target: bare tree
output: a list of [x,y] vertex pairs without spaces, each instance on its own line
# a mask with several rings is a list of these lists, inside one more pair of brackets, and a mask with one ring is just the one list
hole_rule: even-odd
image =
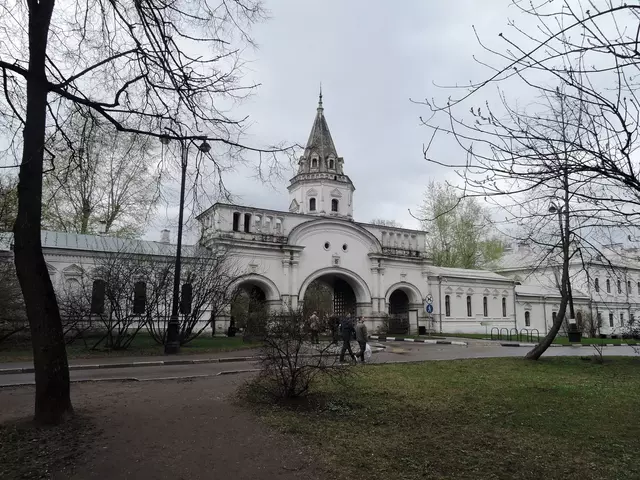
[[17,192],[17,187],[18,183],[17,178],[9,175],[0,175],[0,232],[9,232],[13,227],[17,214],[18,201]]
[[90,279],[92,286],[97,280],[104,283],[104,308],[96,312],[104,332],[92,348],[102,347],[111,350],[123,350],[129,347],[137,335],[147,324],[150,317],[163,299],[162,292],[170,288],[173,278],[164,263],[160,262],[149,253],[124,248],[119,251],[106,253],[98,258]]
[[336,381],[343,381],[354,370],[338,366],[337,344],[330,343],[313,348],[309,347],[306,333],[302,327],[305,322],[301,311],[270,315],[268,326],[263,337],[263,345],[261,349],[260,372],[255,380],[250,383],[253,391],[270,400],[286,400],[307,395],[312,391],[315,382],[324,377]]
[[[434,131],[424,156],[430,161],[458,169],[465,184],[463,195],[488,197],[490,201],[499,198],[506,215],[505,221],[520,226],[527,222],[531,239],[560,254],[562,269],[559,279],[562,300],[556,321],[541,344],[527,355],[535,360],[542,354],[560,328],[567,308],[574,319],[570,277],[568,267],[573,258],[589,261],[601,250],[601,239],[635,228],[631,221],[639,212],[637,143],[638,107],[635,84],[639,59],[637,31],[640,24],[640,7],[607,0],[598,6],[591,2],[549,2],[525,4],[514,0],[513,5],[526,16],[533,16],[537,22],[534,28],[525,30],[516,21],[508,23],[516,33],[516,39],[500,33],[507,45],[504,50],[491,49],[481,43],[497,62],[488,78],[467,88],[460,96],[442,103],[427,101],[433,115],[422,121]],[[438,132],[449,132],[466,153],[466,161],[457,164],[430,157],[431,145],[439,139]],[[469,105],[479,91],[494,83],[501,85],[498,102],[485,102],[481,108]],[[547,234],[555,216],[546,214],[550,200],[557,206],[560,242],[553,242]],[[532,103],[524,108],[518,104],[529,89]],[[510,99],[506,87],[517,88],[518,99]]]
[[28,331],[28,324],[24,304],[20,292],[20,288],[13,264],[11,255],[0,253],[0,342],[14,335]]
[[[76,0],[60,7],[52,0],[3,0],[0,5],[0,68],[3,79],[2,129],[8,132],[16,150],[21,148],[17,219],[15,223],[15,262],[30,324],[33,345],[36,388],[35,401],[35,420],[42,423],[58,423],[72,412],[68,369],[59,309],[41,249],[42,189],[45,158],[55,169],[55,156],[48,148],[51,137],[68,138],[65,116],[77,106],[84,106],[120,131],[179,140],[182,145],[204,138],[215,144],[208,158],[217,185],[222,182],[221,174],[242,160],[241,153],[251,151],[262,153],[258,164],[268,172],[274,153],[282,149],[252,147],[244,142],[245,119],[234,119],[227,113],[232,102],[246,96],[255,87],[242,85],[242,47],[252,41],[246,32],[253,23],[264,18],[259,0],[220,0],[212,3],[202,0],[179,0],[170,4],[154,0],[134,3],[113,1],[84,2]],[[76,151],[80,145],[69,145]]]
[[[55,168],[44,176],[44,201],[46,206],[43,218],[44,226],[53,230],[85,234],[108,233],[117,236],[138,236],[143,233],[148,219],[159,198],[159,174],[157,170],[158,161],[154,161],[154,150],[151,138],[135,133],[120,133],[110,124],[98,118],[88,107],[80,106],[68,118],[67,136],[50,147],[57,157]],[[69,144],[78,145],[77,149],[69,148]]]
[[[234,256],[224,249],[209,250],[205,248],[194,248],[184,259],[182,274],[182,290],[180,308],[179,340],[181,345],[187,344],[200,335],[208,327],[215,329],[215,318],[229,306],[235,296],[234,281],[242,274]],[[156,272],[150,279],[152,294],[160,297],[152,303],[154,308],[149,310],[149,318],[147,327],[152,337],[160,344],[164,344],[166,340],[166,330],[171,311],[172,291],[172,282],[166,280],[173,279],[173,262],[158,262]]]
[[372,219],[369,223],[373,225],[392,227],[402,228],[402,227],[401,223],[396,220],[382,219],[377,218],[379,219]]

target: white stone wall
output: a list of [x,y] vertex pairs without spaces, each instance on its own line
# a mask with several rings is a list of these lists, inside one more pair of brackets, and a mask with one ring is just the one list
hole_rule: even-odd
[[[513,283],[506,279],[502,281],[475,279],[471,279],[459,277],[429,275],[431,290],[434,299],[434,321],[437,331],[444,333],[488,333],[492,327],[505,328],[514,328],[516,324],[514,306],[514,294]],[[467,304],[467,297],[471,297],[471,316],[468,315]],[[450,315],[447,315],[446,299],[449,295],[450,307]],[[487,297],[487,316],[484,315],[484,297]],[[502,298],[505,298],[506,316],[502,311]]]

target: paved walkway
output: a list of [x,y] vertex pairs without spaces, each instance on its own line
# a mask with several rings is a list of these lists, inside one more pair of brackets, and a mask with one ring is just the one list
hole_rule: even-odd
[[[71,380],[77,382],[115,380],[126,380],[134,382],[165,379],[209,377],[253,370],[258,367],[256,361],[238,358],[248,355],[246,351],[221,353],[218,358],[229,357],[231,353],[240,361],[234,362],[188,364],[184,365],[142,366],[135,368],[104,368],[85,370],[70,370]],[[433,360],[447,360],[471,358],[512,357],[524,356],[529,348],[517,347],[503,347],[480,341],[469,342],[468,346],[450,345],[437,345],[402,342],[385,342],[386,349],[372,356],[372,363],[388,363],[415,362]],[[549,348],[544,356],[589,356],[594,354],[593,347]],[[33,372],[0,375],[0,387],[30,384],[34,382]],[[630,347],[605,347],[603,355],[616,356],[635,356],[635,351]],[[128,358],[132,362],[138,361],[146,362],[151,359],[147,357]],[[191,359],[199,356],[185,356],[180,358]],[[156,357],[166,361],[168,357]],[[116,360],[122,362],[124,357]],[[207,358],[214,358],[211,354]],[[77,364],[75,360],[72,365]]]

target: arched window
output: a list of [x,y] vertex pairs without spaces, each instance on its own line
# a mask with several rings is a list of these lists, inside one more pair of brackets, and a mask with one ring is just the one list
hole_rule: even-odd
[[313,168],[317,168],[318,164],[318,162],[317,158],[313,158],[311,163],[311,167]]
[[600,291],[599,280],[597,277],[594,282],[594,288],[596,292],[598,292]]
[[244,232],[248,233],[250,232],[251,218],[251,214],[249,213],[245,213],[244,218]]
[[106,284],[104,280],[100,279],[95,279],[92,286],[91,308],[90,313],[93,314],[104,314],[104,309],[106,288]]
[[525,325],[526,327],[530,327],[531,325],[530,317],[530,313],[529,311],[525,311]]
[[142,281],[137,281],[134,285],[133,311],[133,313],[137,315],[141,315],[145,313],[146,307],[146,282]]
[[483,313],[484,317],[488,317],[488,299],[485,295],[485,297],[483,297]]
[[611,286],[610,279],[607,279],[606,282],[606,289],[607,293],[611,293]]
[[470,317],[472,316],[472,305],[471,296],[467,296],[466,298],[467,310],[467,316]]
[[309,210],[312,211],[316,211],[316,200],[315,198],[311,198],[309,201]]
[[630,294],[632,293],[632,290],[631,281],[627,281],[627,293]]
[[335,164],[334,159],[330,159],[329,162],[329,169],[333,169],[335,168]]
[[622,293],[621,282],[620,280],[617,280],[617,290],[618,294],[621,294]]
[[502,316],[505,317],[507,316],[506,299],[504,296],[502,299]]
[[233,231],[239,231],[240,220],[241,214],[238,212],[234,212],[233,215]]
[[338,212],[338,200],[336,199],[332,199],[331,202],[331,211],[334,212]]
[[451,312],[450,297],[451,296],[447,295],[445,297],[445,316],[449,317],[451,316]]

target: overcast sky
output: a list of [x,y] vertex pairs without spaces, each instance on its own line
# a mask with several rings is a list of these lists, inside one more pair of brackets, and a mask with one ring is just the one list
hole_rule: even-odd
[[[429,179],[455,178],[453,172],[437,168],[423,160],[422,148],[429,138],[429,130],[419,125],[419,115],[428,115],[427,107],[414,104],[411,99],[437,98],[444,101],[452,93],[433,84],[463,84],[486,77],[488,70],[474,62],[473,55],[484,55],[475,38],[473,24],[487,42],[498,42],[497,34],[506,29],[507,19],[515,14],[509,0],[458,0],[451,2],[415,0],[396,3],[376,0],[325,0],[318,2],[295,0],[265,0],[271,18],[253,29],[253,36],[260,47],[246,54],[252,60],[246,80],[261,83],[254,96],[238,108],[238,115],[249,115],[251,123],[249,142],[268,144],[284,141],[305,144],[315,115],[320,81],[323,89],[325,113],[339,156],[344,157],[345,172],[355,184],[354,215],[356,220],[366,222],[374,218],[396,219],[406,228],[418,228],[418,222],[409,215],[408,209],[416,210]],[[247,179],[247,171],[241,170],[225,178],[238,203],[282,210],[288,209],[287,181],[272,188]],[[460,156],[460,149],[445,140],[437,142],[440,158]],[[149,231],[149,239],[157,236],[156,231]]]

